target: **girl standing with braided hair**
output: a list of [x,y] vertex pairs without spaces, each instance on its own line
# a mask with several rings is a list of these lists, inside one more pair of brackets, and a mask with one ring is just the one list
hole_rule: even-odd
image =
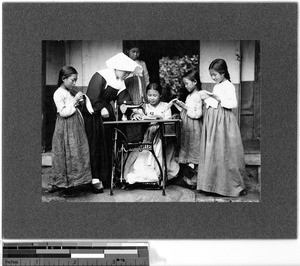
[[225,196],[230,196],[235,197],[246,194],[245,184],[243,178],[246,174],[245,170],[244,153],[240,131],[236,118],[231,109],[237,107],[237,101],[235,87],[231,82],[226,62],[222,59],[216,59],[209,65],[209,71],[212,78],[217,84],[215,85],[212,93],[204,90],[200,91],[201,97],[206,104],[207,109],[205,113],[201,138],[199,167],[198,174],[197,189],[206,192],[214,193]]

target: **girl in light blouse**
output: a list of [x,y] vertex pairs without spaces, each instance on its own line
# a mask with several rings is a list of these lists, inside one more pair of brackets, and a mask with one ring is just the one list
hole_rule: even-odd
[[[201,84],[199,75],[199,71],[191,70],[187,72],[183,78],[183,82],[188,93],[185,103],[177,99],[171,100],[180,112],[180,117],[182,121],[181,126],[181,142],[179,154],[178,161],[181,165],[181,169],[184,174],[183,180],[192,188],[196,186],[197,178],[197,174],[200,152],[200,143],[202,127],[202,101],[200,92],[201,88]],[[190,171],[192,174],[191,176]]]
[[197,190],[211,193],[215,193],[224,196],[230,196],[235,197],[246,194],[246,191],[243,177],[245,176],[244,153],[241,136],[237,121],[231,109],[237,107],[237,101],[235,87],[231,82],[226,62],[222,59],[216,59],[209,65],[209,71],[212,78],[217,84],[215,85],[212,93],[204,90],[200,92],[202,98],[206,104],[206,111],[203,123],[203,128],[200,149],[199,169],[198,173]]
[[[124,174],[125,179],[128,184],[124,187],[128,189],[138,187],[142,183],[150,188],[159,188],[159,180],[162,180],[162,175],[161,177],[159,167],[152,153],[148,150],[143,151],[135,151],[130,153],[126,163]],[[135,111],[132,116],[132,120],[139,120],[148,119],[152,120],[161,119],[171,119],[172,115],[167,103],[161,101],[162,95],[162,87],[156,83],[149,83],[146,89],[147,100],[149,103],[144,104],[144,112]],[[177,176],[179,169],[179,165],[175,160],[175,146],[173,141],[166,141],[166,146],[163,146],[160,133],[158,133],[159,127],[156,123],[150,124],[144,135],[144,142],[152,142],[155,154],[161,166],[163,161],[162,150],[165,148],[167,168],[167,179],[169,180]],[[137,186],[132,184],[137,184]]]
[[[77,92],[75,96],[74,95],[73,88],[77,80],[77,71],[71,66],[63,66],[59,72],[58,87],[53,96],[54,102],[57,109],[57,118],[52,143],[52,179],[48,191],[51,193],[61,190],[63,192],[63,196],[77,196],[81,194],[80,188],[82,185],[91,184],[92,178],[90,164],[89,149],[87,137],[85,131],[83,118],[81,113],[78,108],[81,102],[84,100],[82,92]],[[94,112],[91,108],[90,112]]]

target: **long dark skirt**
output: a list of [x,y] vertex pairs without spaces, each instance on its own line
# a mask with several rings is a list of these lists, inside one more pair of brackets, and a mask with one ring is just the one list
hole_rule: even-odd
[[68,188],[89,183],[90,183],[92,178],[91,173],[90,165],[89,148],[86,134],[85,132],[83,119],[81,113],[77,110],[73,115],[65,119],[57,114],[57,118],[52,143],[52,180],[51,184],[63,188]]
[[103,119],[100,112],[96,112],[92,115],[88,114],[84,114],[85,126],[89,144],[90,152],[91,163],[92,177],[104,182],[105,186],[108,187],[111,178],[112,164],[113,135],[113,128],[108,126],[103,126]]
[[244,152],[240,132],[235,116],[231,110],[223,108],[219,105],[218,109],[210,108],[207,110],[204,118],[203,127],[201,138],[200,151],[200,158],[198,172],[197,190],[216,193],[222,195],[236,197],[246,187],[242,178],[246,175],[245,171]]

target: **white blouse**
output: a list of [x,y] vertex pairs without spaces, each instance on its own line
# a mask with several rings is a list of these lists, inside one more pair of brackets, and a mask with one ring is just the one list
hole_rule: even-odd
[[68,117],[75,113],[76,111],[76,106],[75,108],[76,101],[74,97],[74,96],[71,95],[70,92],[65,89],[61,87],[59,87],[55,92],[53,96],[54,101],[57,109],[57,114],[58,112],[61,117]]
[[187,109],[187,116],[193,119],[199,119],[202,115],[202,99],[201,99],[199,91],[195,90],[190,94],[188,95],[185,102]]
[[145,107],[145,112],[147,116],[159,115],[165,119],[167,119],[171,118],[172,114],[171,115],[171,111],[170,107],[167,111],[166,109],[168,105],[169,104],[165,102],[161,102],[155,107],[150,104],[146,104]]
[[[220,99],[221,100],[220,104],[222,107],[230,109],[238,107],[237,103],[237,99],[236,94],[235,87],[230,81],[226,80],[222,82],[215,85],[213,90],[213,94],[217,95]],[[205,100],[208,109],[209,105],[210,106],[216,109],[218,104],[214,104],[218,101],[213,101]]]

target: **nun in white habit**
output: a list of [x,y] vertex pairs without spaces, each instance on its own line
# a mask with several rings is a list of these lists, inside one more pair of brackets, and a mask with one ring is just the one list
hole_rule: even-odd
[[134,73],[138,74],[142,72],[142,68],[135,62],[123,53],[119,53],[106,61],[107,69],[101,70],[95,73],[89,82],[86,94],[90,100],[94,111],[93,115],[86,110],[82,111],[85,123],[85,127],[90,149],[90,155],[92,178],[92,191],[95,193],[102,193],[104,187],[109,187],[112,168],[112,163],[111,158],[113,143],[112,138],[113,134],[112,129],[103,125],[103,121],[111,121],[115,120],[115,116],[111,101],[117,101],[118,103],[123,103],[128,94],[124,92],[126,88],[124,81],[129,74]]

